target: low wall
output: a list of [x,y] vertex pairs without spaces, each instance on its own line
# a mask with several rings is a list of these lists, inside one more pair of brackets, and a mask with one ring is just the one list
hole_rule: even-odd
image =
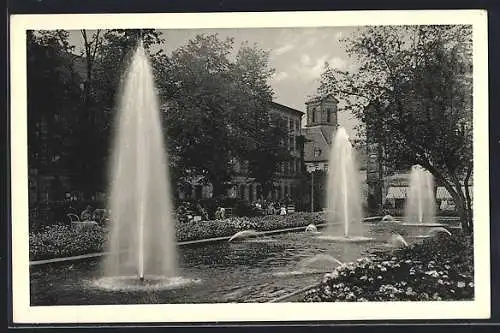
[[[30,261],[30,266],[37,266],[47,264],[62,262],[68,262],[81,260],[99,257],[108,255],[112,254],[109,252],[103,252],[99,253],[93,253],[75,256],[49,259],[33,261]],[[178,242],[177,245],[181,246],[201,244],[214,243],[225,241],[228,241],[232,236],[223,236],[225,237],[220,237],[205,239],[188,241]],[[258,232],[258,236],[263,236],[291,232],[295,232],[304,231],[306,227],[295,227],[291,228],[287,228],[268,231]],[[315,225],[319,228],[326,226],[326,222],[322,224]]]

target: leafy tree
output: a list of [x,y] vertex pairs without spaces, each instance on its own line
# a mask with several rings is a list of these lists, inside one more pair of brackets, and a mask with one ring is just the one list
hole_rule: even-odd
[[[158,68],[161,93],[168,106],[165,113],[165,125],[175,171],[179,178],[188,178],[194,175],[201,175],[214,186],[214,196],[223,195],[225,184],[233,174],[233,164],[235,160],[248,161],[251,173],[259,181],[268,183],[276,163],[271,159],[264,159],[276,153],[271,147],[271,140],[277,140],[278,132],[276,127],[270,126],[268,111],[272,97],[272,90],[267,81],[272,72],[268,65],[268,53],[247,44],[242,45],[233,60],[234,39],[220,40],[216,35],[198,35],[173,52],[171,57],[163,57],[163,63]],[[262,163],[268,163],[265,168]]]
[[70,167],[75,155],[72,146],[71,138],[76,120],[75,117],[81,92],[78,80],[73,68],[73,48],[68,41],[69,34],[63,30],[55,30],[53,31],[27,31],[27,38],[28,130],[30,134],[28,140],[29,162],[30,167],[38,169],[42,173],[48,172],[57,174]]
[[384,164],[395,169],[406,168],[413,164],[420,164],[432,173],[439,183],[445,187],[454,200],[465,231],[472,231],[472,206],[468,185],[472,172],[472,31],[470,26],[405,26],[399,27],[378,26],[363,28],[343,41],[347,52],[359,63],[359,68],[351,73],[333,68],[327,64],[321,78],[320,94],[333,93],[344,102],[344,109],[351,111],[365,123],[368,136],[384,146]]
[[238,51],[234,67],[234,79],[240,94],[233,94],[240,97],[239,110],[249,110],[244,114],[238,113],[240,140],[244,145],[240,147],[241,157],[248,161],[249,169],[249,175],[262,185],[262,195],[266,198],[272,187],[276,172],[280,163],[289,159],[290,155],[286,148],[285,141],[288,137],[287,124],[285,120],[278,117],[274,117],[269,113],[272,105],[273,91],[269,84],[270,77],[274,74],[274,69],[269,68],[269,52],[260,49],[255,45],[250,46],[245,42]]
[[122,77],[133,51],[141,40],[144,46],[148,50],[163,43],[160,32],[153,29],[130,29],[126,30],[113,30],[81,31],[84,49],[82,56],[84,62],[85,84],[84,98],[81,105],[80,120],[77,134],[79,146],[76,150],[80,151],[79,162],[80,177],[79,187],[89,193],[105,189],[107,182],[106,175],[115,109]]

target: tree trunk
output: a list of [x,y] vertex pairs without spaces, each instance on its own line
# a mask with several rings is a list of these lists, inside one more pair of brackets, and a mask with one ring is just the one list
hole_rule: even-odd
[[470,163],[467,172],[464,182],[465,194],[466,202],[466,208],[468,215],[468,221],[470,229],[470,233],[474,232],[473,231],[473,221],[472,202],[469,189],[469,180],[471,176],[473,169],[473,163]]
[[472,234],[472,220],[471,207],[467,205],[466,199],[462,191],[461,185],[456,176],[452,176],[453,183],[446,179],[440,171],[435,168],[429,163],[425,163],[424,167],[432,173],[440,182],[444,186],[448,192],[452,197],[456,207],[461,223],[462,231],[468,234]]
[[461,198],[454,199],[458,213],[460,218],[462,229],[466,234],[470,234],[474,231],[472,229],[471,216],[471,212],[465,201],[460,197]]

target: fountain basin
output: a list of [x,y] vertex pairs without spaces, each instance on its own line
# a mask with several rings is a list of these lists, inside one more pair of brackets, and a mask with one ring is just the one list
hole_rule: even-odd
[[[188,281],[152,282],[153,278],[146,274],[144,284],[153,284],[146,287],[139,284],[139,279],[131,273],[119,276],[110,282],[119,285],[111,288],[105,284],[111,281],[102,280],[100,259],[91,257],[84,260],[72,262],[56,262],[44,265],[35,265],[30,267],[30,306],[65,305],[155,304],[176,304],[242,302],[294,301],[294,298],[278,299],[285,294],[294,293],[305,286],[316,284],[320,281],[325,270],[332,271],[333,265],[323,265],[314,259],[320,254],[335,258],[344,263],[349,263],[373,253],[397,250],[385,243],[385,237],[374,234],[365,224],[362,235],[375,238],[375,242],[333,242],[319,239],[315,236],[303,234],[304,227],[291,228],[291,232],[273,232],[271,237],[276,241],[256,243],[230,243],[223,241],[192,243],[179,247],[179,262],[178,275]],[[404,238],[410,245],[419,242],[417,238],[409,236]],[[342,236],[342,226],[338,225],[337,235]],[[298,263],[308,263],[312,261],[317,263],[303,266]]]
[[334,242],[353,243],[359,243],[372,242],[376,240],[375,238],[360,236],[347,237],[345,236],[340,236],[320,235],[322,236],[317,236],[316,238],[324,240],[326,240]]
[[189,285],[201,283],[201,279],[192,279],[181,277],[169,277],[154,275],[146,275],[143,280],[136,277],[138,276],[124,276],[104,277],[93,280],[89,282],[90,286],[98,289],[110,291],[152,291],[178,289],[189,286]]
[[429,227],[444,227],[448,226],[446,224],[436,223],[401,223],[402,226],[411,227],[420,227],[424,228]]

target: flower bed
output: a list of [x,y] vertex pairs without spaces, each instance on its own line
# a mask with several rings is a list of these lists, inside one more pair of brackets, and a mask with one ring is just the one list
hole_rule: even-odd
[[450,238],[431,239],[402,250],[384,254],[373,257],[362,258],[355,262],[338,267],[334,272],[325,275],[319,286],[308,291],[303,300],[308,302],[365,301],[420,301],[443,300],[472,300],[474,295],[473,266],[473,245],[470,237],[460,236],[455,236]]
[[212,238],[230,236],[237,232],[245,230],[268,231],[280,229],[306,226],[311,223],[317,224],[324,222],[319,214],[301,213],[293,213],[295,214],[281,216],[277,215],[268,215],[260,217],[235,217],[223,220],[216,220],[178,223],[177,228],[177,237],[178,241],[190,241],[194,240]]
[[[177,241],[189,241],[220,237],[228,237],[240,231],[251,229],[258,231],[266,231],[296,227],[304,227],[311,223],[319,224],[324,222],[321,214],[299,213],[281,216],[273,215],[258,217],[235,217],[223,220],[200,221],[194,222],[179,222],[176,226]],[[70,226],[52,225],[44,228],[39,231],[30,233],[30,260],[39,260],[72,256],[105,251],[108,228],[97,226],[78,230]]]
[[80,255],[84,254],[102,252],[106,243],[107,233],[105,229],[99,226],[94,226],[90,228],[83,228],[79,229],[65,225],[51,225],[43,228],[39,231],[35,233],[30,233],[29,237],[30,251],[30,260],[39,260]]

